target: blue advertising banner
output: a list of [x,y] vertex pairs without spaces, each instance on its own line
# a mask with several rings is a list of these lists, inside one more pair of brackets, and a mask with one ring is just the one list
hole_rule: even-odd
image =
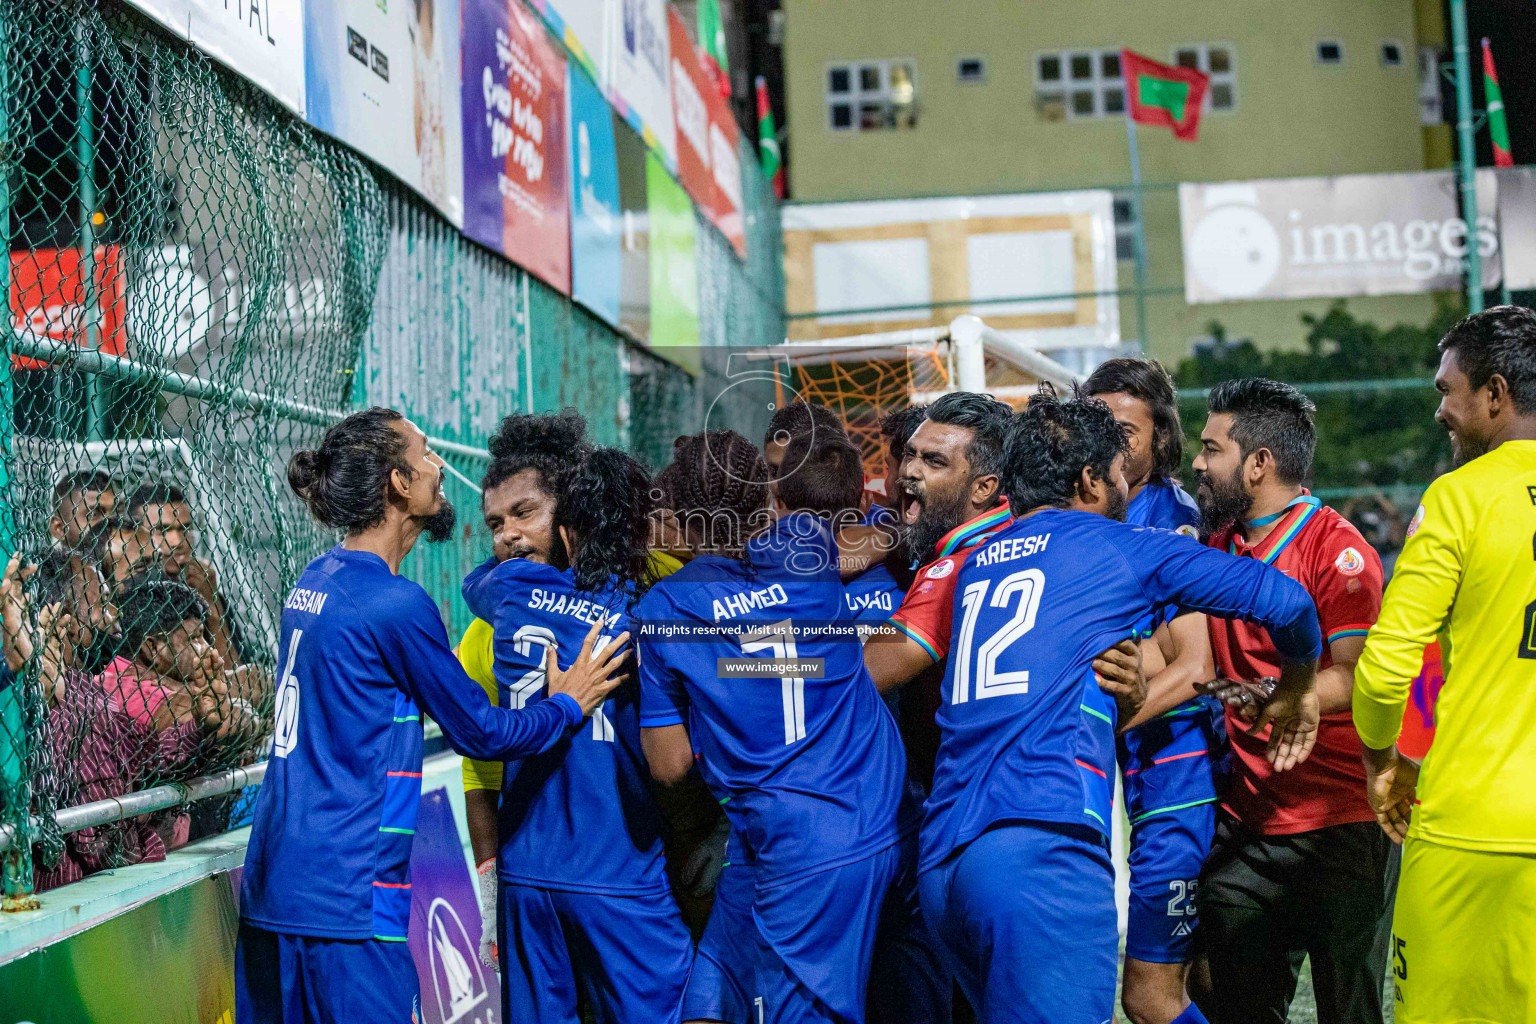
[[478,897],[471,880],[446,789],[439,788],[422,794],[411,858],[412,904],[408,943],[420,977],[421,999],[420,1024],[497,1024],[501,1020],[500,987],[493,972],[481,964],[478,953],[481,929]]
[[619,326],[622,267],[622,221],[617,160],[610,107],[600,90],[575,63],[570,63],[568,84],[570,137],[572,258],[573,297],[614,327]]

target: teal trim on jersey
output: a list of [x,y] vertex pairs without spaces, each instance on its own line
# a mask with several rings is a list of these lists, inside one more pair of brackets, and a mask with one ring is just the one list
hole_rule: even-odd
[[1113,720],[1101,712],[1086,705],[1080,704],[1080,710],[1084,711],[1096,717],[1113,726]]
[[1084,807],[1084,813],[1090,815],[1094,820],[1098,821],[1101,826],[1108,827],[1104,821],[1097,813],[1090,809]]
[[1189,701],[1174,708],[1155,717],[1162,718],[1168,718],[1199,713],[1202,709],[1200,705],[1193,701]]
[[408,941],[408,937],[404,936],[389,936],[377,934],[373,936],[374,941],[391,942],[404,942]]
[[1155,815],[1171,812],[1216,802],[1218,798],[1213,797],[1180,804],[1161,807],[1147,811],[1129,820],[1131,824],[1135,824]]
[[393,827],[387,827],[381,826],[377,831],[388,833],[414,835],[416,830],[412,829]]
[[1361,628],[1359,629],[1342,629],[1334,632],[1327,635],[1326,641],[1330,643],[1340,638],[1352,636],[1366,636],[1371,631],[1367,628]]
[[726,805],[731,801],[732,797],[728,794],[727,796],[720,798],[718,802],[722,806]]
[[412,715],[408,716],[397,716],[392,719],[395,724],[415,721],[419,721],[419,715]]
[[920,645],[933,661],[937,662],[941,659],[933,646],[912,630],[907,628],[895,620],[890,620],[889,624]]

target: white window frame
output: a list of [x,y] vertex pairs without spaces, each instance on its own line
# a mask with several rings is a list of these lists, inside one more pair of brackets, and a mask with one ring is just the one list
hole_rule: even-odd
[[[1196,51],[1199,69],[1209,77],[1209,84],[1202,105],[1202,113],[1225,115],[1236,112],[1239,106],[1239,93],[1237,83],[1237,54],[1235,45],[1224,41],[1190,43],[1175,45],[1169,51],[1169,63],[1177,67],[1179,51]],[[1228,55],[1228,71],[1213,73],[1210,69],[1210,53],[1211,49],[1224,50]],[[1212,94],[1216,85],[1224,85],[1229,88],[1232,99],[1230,106],[1217,108],[1213,104]]]
[[[1342,39],[1334,38],[1317,39],[1313,45],[1313,55],[1314,63],[1320,67],[1337,68],[1345,66],[1348,60],[1346,47]],[[1321,55],[1321,47],[1327,43],[1338,47],[1339,57],[1338,61],[1330,62],[1323,59]]]
[[[1107,54],[1120,58],[1122,47],[1075,47],[1070,49],[1037,51],[1033,55],[1033,71],[1037,101],[1045,94],[1059,94],[1066,120],[1095,120],[1109,118],[1123,118],[1128,100],[1122,64],[1120,77],[1104,77],[1102,60]],[[1073,79],[1071,75],[1071,61],[1073,56],[1090,56],[1092,75],[1087,79]],[[1054,82],[1045,81],[1041,75],[1041,59],[1053,56],[1060,61],[1062,77]],[[1074,92],[1091,91],[1094,97],[1094,111],[1088,114],[1075,112],[1072,101]],[[1110,112],[1106,110],[1106,95],[1113,90],[1121,94],[1121,110]]]
[[[955,73],[957,83],[964,86],[983,85],[987,83],[988,79],[987,57],[977,54],[962,54],[955,57]],[[961,65],[968,61],[974,61],[979,63],[981,72],[979,77],[968,79],[961,76],[960,69]]]
[[[910,70],[914,93],[912,108],[915,117],[918,89],[915,58],[887,58],[829,62],[823,69],[825,123],[829,131],[856,134],[869,131],[901,130],[910,127],[899,124],[866,129],[862,126],[861,107],[869,103],[891,104],[891,70],[894,65],[905,65]],[[846,93],[831,92],[831,73],[839,68],[848,71],[850,90]],[[862,87],[861,70],[870,67],[878,68],[879,84],[875,90],[867,90]],[[846,104],[850,109],[850,124],[846,127],[835,127],[832,118],[833,107]]]
[[[1399,39],[1383,39],[1378,48],[1378,59],[1381,66],[1393,70],[1401,70],[1410,67],[1409,48]],[[1389,45],[1397,47],[1399,61],[1395,64],[1388,63],[1385,58],[1385,47]]]

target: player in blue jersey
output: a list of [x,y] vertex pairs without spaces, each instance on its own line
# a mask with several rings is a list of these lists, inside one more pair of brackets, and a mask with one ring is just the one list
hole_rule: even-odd
[[422,712],[436,720],[451,744],[465,754],[486,759],[526,756],[553,747],[619,684],[625,634],[594,656],[595,625],[570,670],[560,670],[552,647],[545,662],[551,699],[521,710],[495,709],[454,658],[436,605],[421,587],[397,574],[420,534],[446,540],[455,518],[441,491],[442,464],[419,429],[394,410],[375,408],[349,416],[327,432],[318,450],[297,452],[289,464],[289,484],[321,524],[345,532],[344,541],[309,564],[284,604],[272,752],[257,801],[244,874],[236,962],[236,1017],[243,1024],[409,1020],[420,998],[416,970],[405,942],[410,914],[409,863],[422,775]]
[[1108,837],[1115,765],[1115,703],[1098,688],[1092,664],[1095,654],[1169,607],[1251,618],[1267,628],[1285,657],[1282,703],[1268,709],[1275,723],[1271,751],[1278,771],[1299,764],[1316,738],[1316,715],[1307,715],[1320,640],[1312,601],[1299,585],[1273,570],[1202,547],[1170,532],[1126,526],[1125,435],[1106,405],[1094,399],[1058,400],[1048,386],[1015,418],[1004,453],[1003,484],[1019,520],[984,543],[959,571],[954,609],[955,635],[942,690],[940,752],[921,837],[921,893],[925,913],[952,957],[956,977],[982,1021],[1101,1024],[1113,1015],[1118,940]]
[[[570,733],[548,750],[506,764],[501,791],[499,869],[501,885],[498,940],[504,1008],[510,1020],[578,1024],[578,990],[584,991],[601,1023],[677,1020],[693,947],[673,899],[663,863],[662,824],[641,749],[638,682],[631,677],[593,712],[589,726]],[[552,565],[524,558],[492,559],[471,572],[462,587],[469,609],[494,628],[494,670],[502,707],[533,707],[541,703],[547,647],[575,650],[592,623],[606,621],[604,641],[628,628],[629,608],[648,576],[649,476],[635,460],[614,448],[587,453],[557,498],[553,521],[560,538]]]
[[[1216,699],[1195,694],[1194,684],[1213,678],[1214,668],[1204,615],[1180,614],[1158,630],[1155,641],[1144,641],[1148,662],[1168,664],[1151,679],[1146,705],[1118,740],[1117,752],[1130,824],[1130,895],[1121,1004],[1132,1024],[1196,1024],[1204,1019],[1185,994],[1198,877],[1211,847],[1218,795],[1215,769],[1225,746],[1224,716]],[[1140,358],[1116,358],[1101,364],[1084,383],[1083,392],[1106,402],[1127,435],[1129,446],[1124,465],[1130,498],[1125,518],[1129,524],[1175,531],[1198,544],[1199,508],[1174,478],[1183,461],[1183,436],[1172,379],[1156,361]]]
[[752,912],[758,931],[758,955],[752,991],[760,1021],[862,1022],[878,934],[892,937],[911,921],[911,844],[916,808],[905,799],[905,758],[895,725],[863,667],[856,631],[845,615],[832,533],[818,517],[795,512],[773,522],[766,512],[766,467],[754,446],[734,432],[716,431],[684,439],[675,451],[672,491],[682,519],[698,521],[694,560],[652,588],[638,607],[643,740],[653,773],[663,782],[684,778],[698,756],[705,779],[721,799],[755,871]]

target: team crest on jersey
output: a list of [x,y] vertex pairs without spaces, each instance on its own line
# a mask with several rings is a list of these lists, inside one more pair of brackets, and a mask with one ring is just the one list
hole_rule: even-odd
[[1339,553],[1334,565],[1342,575],[1349,576],[1356,576],[1364,570],[1366,562],[1360,552],[1350,546]]
[[1405,540],[1414,536],[1426,516],[1426,511],[1425,506],[1421,504],[1406,529]]
[[1198,532],[1193,526],[1186,524],[1182,524],[1175,529],[1175,533],[1188,537],[1198,539]]
[[952,559],[947,558],[933,564],[928,569],[925,575],[932,579],[940,579],[948,576],[954,569],[954,563]]

